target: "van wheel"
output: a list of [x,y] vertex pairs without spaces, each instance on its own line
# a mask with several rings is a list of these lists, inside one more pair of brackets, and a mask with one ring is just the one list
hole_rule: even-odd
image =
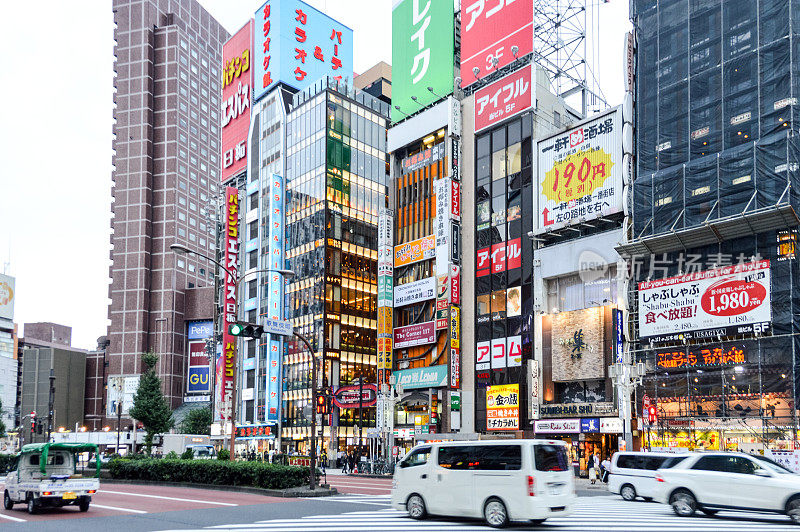
[[5,489],[4,496],[4,509],[9,510],[13,509],[14,503],[14,502],[10,497],[9,492]]
[[406,504],[406,508],[409,516],[413,519],[419,520],[424,518],[427,514],[424,501],[421,496],[414,494],[409,497]]
[[685,490],[679,490],[672,494],[669,500],[675,514],[682,517],[688,517],[693,516],[697,508],[697,500],[691,493]]
[[786,512],[787,516],[791,519],[794,524],[800,524],[800,496],[796,496],[787,503],[786,508]]
[[623,499],[627,501],[634,501],[637,495],[634,487],[630,484],[626,484],[621,488],[620,493]]
[[506,526],[509,521],[507,510],[505,506],[501,500],[493,496],[484,506],[484,519],[489,525],[495,528],[501,528]]
[[35,500],[32,496],[29,496],[27,502],[27,509],[28,513],[32,515],[38,512],[38,505]]

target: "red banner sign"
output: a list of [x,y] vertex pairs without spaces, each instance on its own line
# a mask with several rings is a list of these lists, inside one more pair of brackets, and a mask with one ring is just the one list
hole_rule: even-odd
[[430,344],[436,341],[436,332],[435,321],[428,322],[400,327],[394,329],[394,348],[398,349],[420,345]]
[[532,77],[532,65],[516,71],[477,91],[475,98],[474,112],[475,130],[479,131],[509,118],[531,108],[535,99],[533,95],[535,87]]
[[521,267],[521,239],[517,238],[511,241],[494,244],[490,249],[489,247],[480,249],[477,253],[476,276],[479,277],[501,272]]
[[233,187],[226,187],[226,204],[225,259],[224,264],[227,271],[224,272],[223,329],[223,356],[218,368],[217,388],[219,396],[218,405],[219,419],[224,420],[230,419],[234,396],[234,373],[236,364],[236,337],[232,336],[229,331],[230,325],[237,321],[237,290],[239,243],[239,205],[238,190]]
[[251,44],[253,40],[253,21],[251,20],[226,42],[223,46],[221,122],[221,144],[222,148],[221,167],[221,181],[224,182],[245,169],[247,161],[247,139],[250,122],[250,111],[252,96]]

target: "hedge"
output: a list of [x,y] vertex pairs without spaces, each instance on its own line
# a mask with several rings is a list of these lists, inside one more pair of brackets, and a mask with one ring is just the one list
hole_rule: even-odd
[[4,474],[8,469],[11,464],[17,455],[15,454],[0,454],[0,474]]
[[302,486],[309,482],[309,467],[285,466],[260,462],[207,460],[180,460],[163,458],[139,460],[117,459],[111,461],[109,470],[112,479],[181,482],[212,485],[245,486],[269,489],[284,489]]

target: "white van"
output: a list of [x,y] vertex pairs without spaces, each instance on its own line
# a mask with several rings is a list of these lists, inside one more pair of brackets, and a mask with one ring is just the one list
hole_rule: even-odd
[[626,501],[634,501],[638,496],[647,501],[651,500],[655,495],[656,484],[655,475],[658,469],[672,467],[687,457],[688,453],[681,454],[658,452],[617,452],[612,459],[608,480],[608,488],[610,492],[620,494]]
[[492,527],[503,527],[510,521],[529,520],[539,524],[549,517],[569,515],[576,500],[574,481],[566,446],[563,441],[543,440],[486,440],[437,443],[418,445],[395,468],[391,501],[395,509],[406,510],[413,519],[423,519],[427,514],[472,517],[482,517]]

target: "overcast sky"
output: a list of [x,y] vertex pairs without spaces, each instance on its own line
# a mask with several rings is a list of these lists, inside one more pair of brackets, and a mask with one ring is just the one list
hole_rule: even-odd
[[[73,346],[94,349],[97,337],[106,334],[107,323],[110,217],[113,39],[113,23],[110,2],[82,1],[74,2],[48,2],[46,9],[34,9],[24,2],[6,5],[0,29],[0,126],[0,271],[16,276],[15,322],[52,321],[73,327]],[[309,0],[311,4],[354,29],[354,65],[359,73],[382,60],[391,64],[391,0]],[[601,32],[597,57],[602,58],[596,75],[610,105],[619,104],[622,97],[623,34],[629,27],[627,16],[628,0],[594,0],[599,6]],[[201,4],[232,33],[242,26],[262,2],[249,0],[201,0]]]

